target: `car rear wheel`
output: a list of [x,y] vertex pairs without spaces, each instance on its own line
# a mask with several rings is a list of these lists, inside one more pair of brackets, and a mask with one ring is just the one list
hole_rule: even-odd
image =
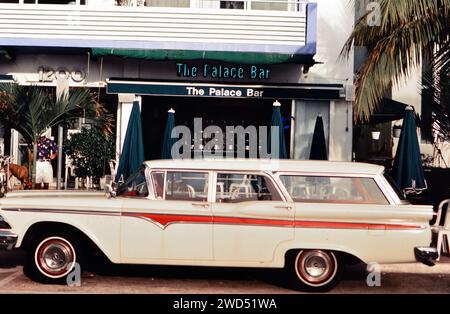
[[289,276],[292,284],[295,289],[307,291],[314,291],[321,292],[328,291],[334,287],[339,282],[343,267],[343,264],[339,254],[331,251],[312,249],[309,250],[301,250],[295,254],[288,265]]
[[27,255],[27,259],[24,270],[25,274],[32,279],[39,282],[46,283],[62,284],[67,283],[67,278],[75,268],[77,264],[81,265],[81,249],[76,240],[71,235],[45,235],[36,237],[28,249]]

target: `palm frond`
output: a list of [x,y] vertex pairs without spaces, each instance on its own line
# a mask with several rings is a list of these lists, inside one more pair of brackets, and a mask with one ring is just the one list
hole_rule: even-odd
[[407,0],[397,1],[383,0],[379,2],[381,10],[380,25],[374,27],[367,25],[365,16],[358,20],[352,33],[346,42],[341,52],[341,57],[347,57],[354,46],[364,46],[368,48],[368,58],[356,75],[356,83],[355,119],[366,120],[377,107],[381,99],[391,87],[393,83],[398,83],[410,74],[412,69],[420,64],[422,50],[443,42],[448,36],[450,0]]
[[450,38],[444,45],[437,47],[431,65],[431,70],[423,76],[422,93],[428,101],[427,105],[430,106],[432,113],[432,127],[433,133],[438,134],[441,139],[446,140],[450,140]]

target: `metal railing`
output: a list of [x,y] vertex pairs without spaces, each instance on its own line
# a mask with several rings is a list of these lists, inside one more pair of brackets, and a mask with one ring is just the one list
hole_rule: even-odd
[[[310,1],[306,0],[240,0],[236,1],[220,0],[74,0],[70,1],[66,0],[57,1],[39,0],[16,0],[15,3],[26,6],[33,5],[47,5],[51,4],[56,5],[93,6],[102,7],[114,6],[149,7],[173,7],[188,8],[211,9],[232,9],[255,10],[295,11],[301,11],[305,10],[306,4]],[[14,3],[9,1],[6,3]]]

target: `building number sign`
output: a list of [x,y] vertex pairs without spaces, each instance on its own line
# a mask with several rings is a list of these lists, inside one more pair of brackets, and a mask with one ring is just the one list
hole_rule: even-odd
[[45,67],[39,67],[38,71],[39,75],[39,82],[52,82],[56,80],[61,79],[71,80],[75,82],[82,82],[86,78],[86,74],[84,71],[76,69],[74,70],[69,70],[66,68],[59,68],[55,70],[53,68]]

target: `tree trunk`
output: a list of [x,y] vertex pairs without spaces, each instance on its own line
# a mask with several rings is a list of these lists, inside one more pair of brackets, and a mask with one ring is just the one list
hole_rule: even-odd
[[37,156],[37,141],[33,141],[33,153],[32,168],[32,172],[31,170],[32,176],[32,189],[35,189],[36,187],[36,174]]

